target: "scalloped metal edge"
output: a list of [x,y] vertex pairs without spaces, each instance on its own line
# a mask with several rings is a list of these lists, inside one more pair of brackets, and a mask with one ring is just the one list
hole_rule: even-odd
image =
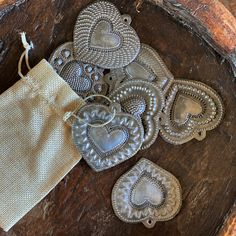
[[[136,140],[132,140],[120,149],[116,150],[114,154],[109,155],[109,157],[101,157],[93,147],[88,139],[87,130],[88,125],[81,121],[81,123],[77,118],[74,122],[72,126],[72,136],[75,144],[77,148],[80,152],[90,167],[97,172],[108,169],[119,164],[135,155],[139,151],[142,144],[143,138],[143,128],[139,121],[136,120],[132,115],[121,112],[117,112],[115,118],[111,121],[111,125],[115,123],[118,118],[119,122],[115,125],[120,126],[125,126],[127,130],[129,130],[130,139],[134,138]],[[80,117],[84,110],[86,114],[86,108],[92,110],[91,114],[87,113],[84,118],[87,119],[93,118],[95,116],[100,117],[100,119],[107,121],[111,115],[109,108],[103,105],[99,104],[89,104],[91,105],[86,105],[80,109],[77,115]]]
[[[154,49],[150,46],[145,44],[141,44],[141,48],[140,52],[134,61],[132,62],[128,65],[124,67],[116,69],[111,69],[109,74],[107,74],[104,78],[107,84],[108,82],[110,89],[109,87],[110,92],[111,92],[119,86],[119,85],[125,81],[132,79],[143,79],[154,83],[163,90],[164,95],[165,94],[171,85],[174,79],[174,77],[165,64],[155,49]],[[142,67],[149,75],[149,77],[147,78],[137,78],[133,77],[126,72],[126,69],[134,63],[136,63]],[[164,81],[167,80],[166,82]]]
[[[160,88],[153,83],[145,80],[136,79],[134,80],[127,81],[123,83],[110,94],[109,97],[115,102],[120,103],[122,98],[126,98],[128,94],[132,95],[132,91],[137,89],[146,94],[145,100],[148,105],[148,110],[151,110],[150,108],[151,104],[150,98],[152,97],[156,99],[156,109],[152,110],[153,115],[152,115],[149,121],[152,122],[152,126],[153,128],[147,132],[150,137],[152,137],[147,140],[145,140],[146,135],[144,131],[144,141],[141,149],[145,149],[149,147],[154,143],[157,138],[159,131],[160,128],[159,121],[162,110],[164,106],[164,96]],[[148,120],[146,116],[145,111],[143,117],[141,117],[141,119]],[[150,135],[150,132],[152,132],[152,135]],[[147,90],[148,88],[149,90],[148,92]],[[146,91],[145,90],[146,87]]]
[[[154,227],[155,223],[158,221],[166,221],[170,220],[176,216],[179,212],[181,208],[182,204],[182,192],[180,184],[178,180],[174,175],[160,167],[146,158],[141,158],[133,167],[119,178],[115,184],[112,191],[111,197],[113,209],[117,217],[122,221],[129,223],[137,223],[142,222],[146,227],[150,228]],[[128,217],[124,212],[131,214],[131,211],[135,211],[132,205],[129,201],[130,200],[127,196],[131,190],[133,186],[139,177],[143,175],[144,171],[148,171],[152,177],[158,180],[167,176],[169,179],[166,183],[162,183],[166,189],[167,197],[164,204],[160,208],[154,209],[148,209],[151,207],[146,207],[143,211],[144,217],[141,216],[141,212],[139,217],[134,218],[134,216]],[[174,204],[175,208],[165,216],[160,213],[163,209],[167,211],[166,206],[173,201],[167,198],[171,196],[168,191],[175,191],[175,197],[174,195],[175,202]],[[150,219],[153,223],[148,223]],[[171,186],[169,184],[171,180]]]
[[[208,130],[213,130],[219,125],[223,118],[224,112],[224,108],[222,100],[215,90],[203,83],[197,81],[189,80],[175,80],[169,90],[167,96],[166,105],[164,109],[163,108],[161,127],[160,131],[160,135],[166,142],[177,145],[185,143],[195,138],[200,141],[204,139]],[[202,96],[208,96],[210,100],[214,102],[215,108],[216,106],[215,116],[206,123],[204,127],[198,127],[198,124],[192,120],[192,129],[184,137],[176,138],[167,132],[166,129],[171,129],[171,121],[166,113],[167,113],[167,110],[172,110],[171,104],[173,104],[175,97],[175,93],[177,93],[173,91],[174,86],[179,86],[177,85],[190,86],[197,91],[193,91],[193,96],[199,89],[199,93],[204,93],[197,96],[201,97]],[[172,95],[174,98],[171,98]]]
[[[90,64],[94,64],[100,67],[108,69],[111,68],[117,68],[122,67],[127,65],[134,60],[137,56],[140,50],[140,41],[138,36],[134,29],[129,25],[129,22],[125,23],[122,16],[119,11],[115,5],[109,2],[103,1],[98,1],[84,8],[80,13],[77,19],[74,31],[74,45],[75,55],[76,59]],[[113,31],[119,33],[122,37],[123,43],[119,49],[115,50],[110,50],[106,49],[102,50],[96,50],[90,47],[89,44],[92,29],[101,19],[105,19],[112,22]]]

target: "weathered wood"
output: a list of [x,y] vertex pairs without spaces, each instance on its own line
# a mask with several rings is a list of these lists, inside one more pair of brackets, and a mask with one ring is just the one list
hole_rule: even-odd
[[236,1],[232,0],[220,0],[221,4],[222,2],[226,8],[236,17]]
[[12,10],[17,7],[24,2],[26,1],[24,0],[0,0],[0,20],[6,15]]
[[[233,71],[236,77],[236,19],[226,8],[220,1],[214,0],[196,0],[192,1],[186,0],[148,0],[158,5],[164,9],[168,12],[174,17],[181,21],[189,27],[196,32],[205,40],[217,51],[225,58],[230,62]],[[137,0],[138,5],[141,6],[140,3],[144,0]]]
[[229,213],[225,218],[225,222],[221,230],[220,231],[218,236],[232,236],[236,235],[236,202],[235,204],[229,212]]
[[[135,157],[124,163],[109,170],[99,173],[93,172],[82,160],[49,195],[35,207],[7,234],[0,231],[0,236],[9,235],[25,236],[56,235],[145,235],[166,236],[170,235],[203,236],[216,235],[231,207],[235,198],[236,165],[235,161],[236,149],[235,131],[236,127],[236,109],[236,86],[230,73],[227,63],[222,62],[222,58],[217,54],[201,39],[192,34],[159,8],[150,3],[144,2],[138,14],[136,10],[136,6],[133,0],[111,0],[117,5],[121,12],[130,14],[133,19],[133,26],[137,31],[142,41],[156,48],[176,78],[192,79],[201,81],[213,87],[222,97],[224,101],[226,112],[223,122],[217,129],[207,134],[207,139],[201,142],[195,141],[179,146],[174,146],[166,143],[159,138],[150,149],[139,152]],[[20,78],[17,75],[17,65],[22,49],[18,33],[22,31],[26,31],[30,40],[34,42],[35,48],[30,55],[31,64],[35,65],[42,57],[48,58],[55,47],[66,41],[72,40],[72,31],[78,12],[91,1],[87,0],[60,0],[54,1],[40,0],[26,1],[15,7],[0,19],[0,92],[4,91]],[[171,221],[158,223],[154,229],[149,230],[144,228],[141,224],[133,225],[123,223],[116,218],[112,210],[110,199],[111,190],[118,177],[134,165],[140,157],[146,157],[174,174],[180,181],[183,188],[183,207],[179,215]]]

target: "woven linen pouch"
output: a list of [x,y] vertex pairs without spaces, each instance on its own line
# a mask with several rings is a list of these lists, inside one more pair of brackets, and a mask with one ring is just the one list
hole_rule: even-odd
[[62,178],[79,162],[82,157],[74,145],[71,136],[71,127],[63,121],[64,113],[84,105],[84,102],[53,69],[46,60],[43,60],[37,65],[25,76],[0,96],[0,227],[7,231],[32,208],[53,189]]

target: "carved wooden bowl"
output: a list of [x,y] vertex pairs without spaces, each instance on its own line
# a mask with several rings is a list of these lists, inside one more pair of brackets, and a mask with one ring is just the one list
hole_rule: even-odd
[[[232,207],[235,199],[236,164],[235,160],[236,146],[235,132],[236,128],[236,87],[233,74],[236,67],[236,21],[232,14],[218,1],[194,0],[163,0],[140,1],[128,0],[110,0],[118,7],[121,12],[130,14],[133,20],[132,24],[139,35],[142,42],[148,44],[157,50],[175,77],[202,81],[216,90],[223,99],[226,111],[225,117],[219,127],[208,133],[207,138],[201,142],[193,140],[188,143],[177,146],[166,143],[160,138],[149,149],[141,151],[134,157],[114,168],[98,173],[93,172],[84,161],[80,162],[57,186],[47,197],[36,206],[7,233],[0,231],[0,236],[9,235],[25,236],[58,235],[145,235],[165,236],[172,235],[200,236],[217,235],[224,222],[225,218]],[[72,34],[75,21],[79,11],[88,4],[90,0],[79,0],[56,1],[40,0],[28,1],[0,0],[0,91],[1,93],[20,79],[17,75],[17,65],[22,49],[18,33],[26,30],[28,37],[35,43],[35,48],[30,55],[31,64],[35,65],[43,58],[47,59],[52,51],[58,46],[64,42],[72,40]],[[145,229],[142,224],[127,224],[120,221],[113,212],[111,204],[111,191],[114,184],[119,177],[136,163],[141,157],[145,157],[174,174],[180,181],[183,191],[183,206],[178,216],[169,222],[158,222],[153,229]],[[220,235],[230,235],[225,227]]]

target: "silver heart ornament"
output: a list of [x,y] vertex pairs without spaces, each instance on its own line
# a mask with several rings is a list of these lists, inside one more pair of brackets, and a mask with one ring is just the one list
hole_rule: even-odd
[[107,106],[99,104],[91,104],[83,106],[76,115],[82,119],[76,119],[72,127],[72,134],[75,145],[82,154],[83,157],[92,169],[96,171],[101,171],[112,167],[134,156],[139,150],[142,144],[143,138],[143,128],[139,121],[131,115],[117,110],[114,118],[106,125],[102,127],[92,127],[88,124],[98,125],[107,122],[111,117],[111,111]]
[[164,106],[164,96],[160,88],[151,82],[145,80],[135,79],[133,80],[127,81],[123,83],[109,95],[110,99],[117,103],[121,105],[122,110],[126,112],[135,116],[142,124],[144,128],[144,138],[142,146],[142,149],[145,149],[151,146],[157,138],[160,127],[159,122],[161,112]]
[[109,73],[103,78],[109,86],[109,90],[112,91],[117,87],[123,82],[132,79],[141,79],[146,80],[150,82],[154,82],[156,85],[162,89],[163,93],[166,93],[168,89],[173,81],[174,77],[169,70],[157,52],[151,47],[145,44],[141,44],[141,48],[140,52],[135,60],[128,65],[124,67],[116,69],[111,69]]
[[112,192],[112,205],[115,213],[120,220],[129,223],[136,223],[141,222],[148,228],[152,228],[157,221],[166,221],[171,219],[177,215],[181,208],[182,202],[182,198],[181,187],[178,180],[170,173],[152,162],[142,157],[137,164],[126,173],[120,177],[114,186]]
[[104,1],[99,1],[90,5],[80,12],[74,30],[74,44],[75,56],[77,60],[96,65],[103,68],[117,68],[125,66],[132,62],[138,54],[140,50],[140,41],[134,29],[129,25],[130,21],[126,15],[122,16],[121,15],[118,10],[112,3]]
[[220,97],[213,89],[206,85],[202,83],[196,81],[180,80],[175,80],[172,85],[167,95],[165,108],[163,109],[163,113],[161,116],[161,127],[160,134],[163,139],[168,142],[174,144],[182,144],[187,142],[194,138],[200,141],[206,137],[206,132],[213,129],[217,127],[221,121],[223,117],[224,110],[222,101]]
[[84,63],[79,61],[76,61],[74,57],[73,44],[72,42],[67,42],[58,47],[52,54],[49,59],[49,62],[57,73],[63,78],[78,95],[85,97],[92,94],[106,94],[108,90],[108,85],[102,80],[103,74],[103,69],[93,65]]

